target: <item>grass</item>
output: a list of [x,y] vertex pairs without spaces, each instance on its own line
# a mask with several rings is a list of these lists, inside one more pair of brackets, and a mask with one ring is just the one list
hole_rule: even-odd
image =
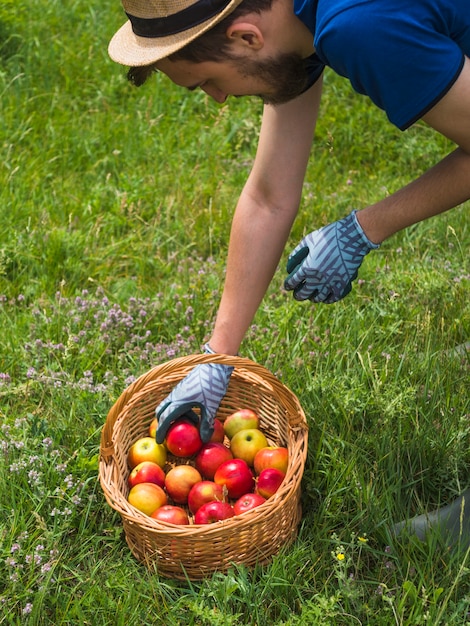
[[[119,2],[7,2],[0,7],[0,149],[0,327],[0,624],[252,625],[469,624],[469,554],[449,551],[434,538],[423,544],[410,539],[392,543],[388,530],[392,523],[448,502],[470,484],[469,357],[454,349],[469,340],[468,205],[400,233],[367,258],[350,297],[331,307],[297,304],[281,288],[284,272],[281,266],[243,344],[242,353],[265,365],[298,395],[310,424],[308,457],[302,488],[303,518],[297,541],[269,565],[249,571],[241,566],[198,583],[167,580],[137,564],[125,545],[120,520],[105,503],[97,479],[100,431],[111,404],[131,381],[157,363],[198,350],[210,332],[219,300],[231,214],[254,155],[261,105],[255,100],[236,100],[220,108],[201,93],[185,94],[160,75],[141,91],[126,85],[125,72],[106,58],[106,42],[123,19]],[[321,118],[305,184],[303,203],[285,256],[305,232],[394,191],[442,157],[452,146],[419,124],[405,133],[398,133],[367,100],[354,94],[346,83],[327,72]]]

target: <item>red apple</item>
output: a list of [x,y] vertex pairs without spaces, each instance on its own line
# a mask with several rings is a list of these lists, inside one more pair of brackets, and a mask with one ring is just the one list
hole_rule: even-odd
[[158,444],[154,438],[148,436],[138,439],[130,448],[128,454],[128,464],[131,470],[139,464],[145,461],[151,461],[163,468],[166,462],[167,456],[167,448],[162,444]]
[[165,442],[166,446],[171,453],[176,456],[185,458],[190,457],[197,453],[201,448],[203,444],[200,436],[198,427],[188,420],[182,419],[171,425],[167,433]]
[[194,519],[195,524],[209,524],[224,520],[232,517],[235,515],[233,507],[229,503],[225,502],[214,501],[202,505],[195,514]]
[[177,525],[189,525],[190,523],[189,517],[186,511],[182,508],[177,506],[171,505],[166,504],[155,510],[150,517],[151,517],[157,520]]
[[212,481],[204,481],[204,480],[194,484],[188,495],[188,506],[191,513],[195,514],[198,509],[204,504],[214,501],[224,501],[224,491],[222,486]]
[[241,459],[233,459],[223,462],[217,469],[214,476],[214,482],[226,487],[230,499],[237,499],[243,495],[254,490],[254,475],[247,463]]
[[287,448],[283,447],[268,446],[268,447],[263,448],[256,453],[254,460],[254,469],[256,474],[260,474],[263,469],[272,468],[278,469],[284,473],[287,473],[289,454]]
[[268,442],[266,437],[260,430],[255,428],[256,429],[245,429],[237,432],[232,438],[230,444],[230,448],[232,453],[235,458],[240,458],[246,461],[248,465],[253,466],[255,454],[263,448],[268,446]]
[[230,439],[239,431],[244,429],[259,428],[259,419],[257,414],[252,409],[240,409],[229,416],[224,420],[224,431],[226,436]]
[[192,487],[198,482],[202,481],[202,478],[197,469],[190,465],[178,465],[169,470],[165,479],[165,487],[168,494],[173,501],[178,504],[183,504],[187,503],[188,495]]
[[279,470],[274,468],[267,468],[260,473],[256,481],[256,492],[266,498],[270,498],[278,489],[283,481],[285,474]]
[[214,419],[214,430],[209,442],[212,442],[223,443],[225,435],[223,423],[218,419]]
[[149,426],[149,436],[155,439],[158,426],[158,419],[156,416],[151,422]]
[[128,477],[128,484],[130,488],[140,483],[147,482],[154,483],[163,488],[165,483],[165,472],[159,465],[151,461],[144,461],[133,468]]
[[128,500],[130,504],[142,512],[149,516],[157,509],[167,503],[167,496],[162,488],[153,483],[139,483],[131,489],[128,496]]
[[243,513],[252,509],[266,502],[266,499],[258,493],[249,493],[242,496],[237,500],[233,506],[236,515]]
[[195,466],[203,477],[212,480],[218,467],[225,461],[233,458],[232,451],[223,444],[219,442],[210,442],[202,446],[195,459]]

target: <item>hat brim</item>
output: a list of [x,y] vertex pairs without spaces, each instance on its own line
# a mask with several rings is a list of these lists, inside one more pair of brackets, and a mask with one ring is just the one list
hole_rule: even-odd
[[131,22],[127,21],[113,36],[108,47],[108,54],[113,61],[126,66],[133,67],[149,65],[174,53],[213,27],[233,11],[243,0],[232,0],[226,8],[218,14],[207,21],[194,27],[177,34],[166,37],[150,38],[137,36],[133,33]]

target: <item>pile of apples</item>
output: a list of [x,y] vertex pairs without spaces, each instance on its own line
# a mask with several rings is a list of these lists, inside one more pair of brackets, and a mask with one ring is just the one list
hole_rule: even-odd
[[127,459],[130,470],[128,478],[129,493],[128,500],[131,505],[154,519],[180,525],[215,523],[243,513],[261,505],[274,495],[283,482],[288,466],[288,451],[286,447],[270,446],[266,437],[260,428],[259,416],[251,409],[238,409],[223,421],[215,420],[213,435],[208,443],[203,443],[197,426],[183,417],[169,427],[164,443],[158,444],[154,438],[158,423],[156,418],[150,424],[148,436],[138,439],[129,450]]

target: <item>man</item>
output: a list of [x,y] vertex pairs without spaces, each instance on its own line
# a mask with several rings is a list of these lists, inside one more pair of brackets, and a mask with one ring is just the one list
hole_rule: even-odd
[[[236,355],[243,338],[275,272],[300,204],[301,193],[320,103],[322,70],[326,65],[349,79],[355,90],[368,96],[386,113],[392,123],[403,131],[419,119],[455,143],[456,149],[419,178],[392,195],[306,236],[289,256],[285,286],[299,300],[332,303],[348,295],[364,256],[397,231],[454,207],[470,198],[470,11],[467,0],[193,0],[122,0],[128,19],[109,44],[110,58],[129,67],[129,79],[139,86],[155,71],[162,71],[177,84],[192,90],[199,88],[220,103],[230,95],[259,95],[265,104],[255,163],[238,201],[232,225],[224,289],[212,337],[204,351]],[[207,441],[212,434],[215,415],[226,390],[233,367],[208,362],[193,369],[155,410],[159,419],[157,441],[162,442],[171,423],[184,414],[200,422],[201,437]],[[423,539],[430,528],[438,528],[447,543],[470,545],[470,513],[467,505],[470,489],[448,506],[396,525],[392,531],[399,534],[405,526]],[[200,409],[200,419],[192,409]]]
[[[154,71],[163,71],[172,81],[190,90],[200,88],[217,101],[224,102],[229,95],[259,95],[265,103],[256,159],[237,205],[232,225],[225,283],[213,334],[205,351],[235,355],[274,274],[298,210],[320,102],[322,70],[326,64],[350,80],[356,90],[369,96],[403,131],[419,119],[456,143],[457,149],[412,183],[390,196],[306,236],[289,257],[285,286],[299,300],[332,303],[348,295],[364,256],[397,231],[456,206],[470,198],[470,11],[466,0],[283,0],[122,0],[129,19],[109,43],[110,58],[130,67],[129,78],[139,86]],[[170,423],[185,413],[198,420],[191,408],[201,408],[201,434],[205,440],[211,436],[215,414],[226,389],[232,369],[212,363],[197,366],[156,409],[159,420],[157,440],[162,442]]]

